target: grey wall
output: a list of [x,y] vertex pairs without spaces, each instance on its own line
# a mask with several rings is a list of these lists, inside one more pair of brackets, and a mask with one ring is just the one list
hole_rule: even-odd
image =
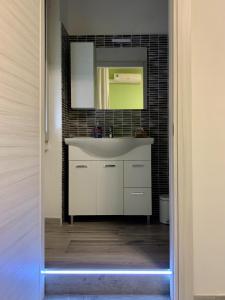
[[97,35],[106,34],[141,34],[139,33],[153,34],[168,33],[168,0],[98,0],[61,0],[61,15],[62,21],[70,35],[78,35],[82,34]]

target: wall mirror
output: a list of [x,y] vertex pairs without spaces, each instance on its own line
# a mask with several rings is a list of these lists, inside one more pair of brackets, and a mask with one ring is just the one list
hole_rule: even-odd
[[96,88],[97,96],[96,94],[97,108],[100,109],[144,109],[144,88],[143,71],[143,67],[97,67],[97,84]]
[[147,89],[147,48],[99,48],[95,49],[93,43],[89,42],[77,42],[70,45],[71,53],[71,104],[72,108],[92,108],[108,110],[135,109],[145,109],[147,101],[146,97]]
[[147,48],[104,48],[96,49],[96,107],[99,109],[144,109],[146,106],[146,91],[147,69]]

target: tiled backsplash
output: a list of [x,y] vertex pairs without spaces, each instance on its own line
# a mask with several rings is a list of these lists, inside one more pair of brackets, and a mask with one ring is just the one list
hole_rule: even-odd
[[[153,218],[158,221],[159,211],[159,194],[168,194],[168,187],[169,183],[168,174],[168,35],[148,35],[86,36],[68,36],[63,28],[62,33],[62,46],[63,96],[62,102],[63,114],[63,137],[88,136],[92,135],[93,129],[97,122],[103,127],[103,133],[108,136],[108,127],[113,126],[115,136],[132,136],[136,127],[143,127],[149,136],[153,137],[155,141],[152,147],[152,186],[153,208]],[[96,47],[117,47],[121,45],[112,43],[112,38],[128,38],[132,41],[121,46],[124,47],[147,47],[148,67],[147,90],[147,109],[143,110],[119,110],[71,109],[70,104],[70,56],[69,46],[70,42],[90,41],[94,42]],[[67,162],[68,157],[67,148],[63,142],[63,204],[64,220],[67,216],[68,204],[68,193],[67,188],[68,182],[67,173],[68,169]]]

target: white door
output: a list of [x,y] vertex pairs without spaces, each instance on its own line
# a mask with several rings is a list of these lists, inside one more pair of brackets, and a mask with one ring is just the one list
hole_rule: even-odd
[[73,216],[74,215],[96,215],[97,213],[96,197],[97,187],[97,179],[96,174],[97,162],[91,161],[70,161],[69,164],[69,215]]
[[97,211],[98,215],[123,215],[123,161],[98,161],[98,173],[97,196]]
[[40,172],[41,159],[40,150],[40,125],[41,101],[40,96],[42,88],[40,77],[40,73],[43,60],[43,46],[40,39],[41,21],[43,25],[43,12],[40,5],[44,3],[39,0],[17,1],[0,1],[0,46],[1,50],[0,61],[0,153],[1,178],[0,199],[0,229],[0,300],[6,300],[25,299],[40,300],[43,293],[43,280],[40,271],[43,261],[43,253],[41,249],[41,205]]

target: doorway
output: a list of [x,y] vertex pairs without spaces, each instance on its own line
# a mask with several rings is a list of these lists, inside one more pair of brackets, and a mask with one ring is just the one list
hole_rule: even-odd
[[[62,133],[62,145],[61,152],[55,153],[62,158],[62,212],[60,216],[62,223],[56,218],[46,218],[46,265],[47,269],[92,269],[113,269],[156,270],[169,271],[169,224],[160,223],[160,195],[163,208],[163,197],[168,200],[165,196],[169,194],[169,178],[168,137],[169,100],[168,93],[168,37],[162,34],[131,34],[127,35],[123,34],[110,36],[110,34],[100,35],[72,35],[65,32],[65,28],[60,26],[60,37],[62,53],[61,64],[62,88],[58,90],[61,99],[66,102],[60,103],[61,107]],[[69,147],[65,142],[64,138],[81,138],[91,136],[94,126],[101,128],[103,136],[107,136],[109,132],[109,126],[113,127],[114,138],[122,138],[126,136],[133,136],[135,127],[141,128],[141,134],[147,134],[144,138],[154,136],[154,142],[151,146],[151,173],[152,187],[146,186],[140,188],[151,189],[151,212],[150,224],[146,223],[146,215],[116,215],[111,214],[91,215],[73,215],[73,225],[69,224],[70,220],[69,215],[69,172],[70,158]],[[92,108],[87,110],[71,108],[71,88],[70,67],[71,43],[91,43],[95,43],[95,48],[120,48],[147,48],[147,78],[149,86],[148,102],[149,108],[142,111],[130,110],[103,111]],[[123,186],[123,189],[136,189],[133,193],[140,193],[138,186]],[[123,173],[122,180],[124,183],[124,166],[128,161],[122,158]],[[54,201],[51,197],[50,204],[55,210]],[[113,255],[108,256],[109,251],[113,251]],[[125,197],[125,191],[123,190],[123,202]],[[113,38],[120,42],[112,42]],[[142,157],[138,157],[138,161],[142,161]]]

